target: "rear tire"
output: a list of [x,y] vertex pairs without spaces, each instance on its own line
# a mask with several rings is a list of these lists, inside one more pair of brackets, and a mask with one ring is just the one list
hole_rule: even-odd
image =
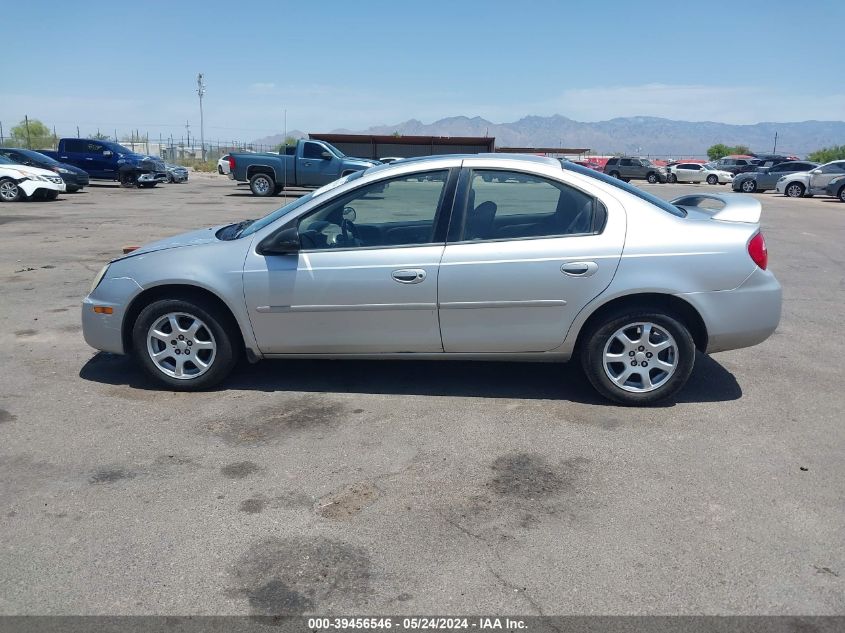
[[668,177],[668,182],[671,183],[677,183],[677,176],[674,174],[670,174]]
[[219,165],[218,164],[217,169],[218,174],[223,175],[224,175],[224,172],[221,166]]
[[265,173],[259,173],[252,176],[249,181],[251,191],[255,196],[266,197],[274,195],[276,184],[272,176]]
[[[689,331],[680,319],[673,315],[655,312],[647,309],[622,310],[608,315],[592,326],[585,334],[580,352],[582,366],[587,378],[596,390],[607,399],[629,406],[649,405],[673,396],[685,385],[692,371],[695,359],[695,344]],[[646,337],[646,328],[651,333]]]
[[610,177],[618,179],[621,179],[621,176],[619,172],[617,171],[611,171],[609,174]]
[[806,190],[803,184],[797,182],[788,184],[783,193],[788,197],[799,198],[804,196]]
[[[233,335],[235,326],[231,318],[214,305],[202,300],[163,299],[153,302],[141,311],[134,325],[132,333],[133,350],[147,374],[157,381],[171,389],[179,391],[194,391],[207,389],[217,384],[229,375],[237,362],[240,350],[234,347],[237,337]],[[195,324],[200,324],[192,334],[191,327]],[[153,330],[165,335],[153,336]],[[178,327],[170,325],[175,322]]]

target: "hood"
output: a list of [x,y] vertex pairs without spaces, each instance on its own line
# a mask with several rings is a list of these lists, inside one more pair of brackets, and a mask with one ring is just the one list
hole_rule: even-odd
[[378,160],[372,159],[353,157],[348,156],[343,159],[346,164],[353,165],[370,166],[374,166],[382,164],[382,162]]
[[163,171],[165,169],[164,162],[160,158],[134,153],[121,153],[118,160],[118,164],[122,163],[130,163],[146,169]]
[[2,164],[0,168],[1,169],[19,172],[21,177],[34,175],[55,177],[59,174],[51,170],[31,166],[16,164],[12,165]]
[[59,166],[68,171],[79,176],[89,176],[88,172],[74,165],[69,164],[60,162]]
[[153,242],[145,245],[131,252],[124,257],[118,258],[118,260],[163,250],[184,247],[193,246],[211,243],[219,241],[216,236],[216,232],[228,224],[188,232]]

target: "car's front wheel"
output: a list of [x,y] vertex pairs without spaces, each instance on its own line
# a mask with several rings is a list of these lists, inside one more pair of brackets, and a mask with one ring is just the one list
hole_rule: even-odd
[[254,195],[264,197],[274,195],[276,186],[274,180],[270,175],[263,173],[254,174],[250,179],[250,188],[253,194]]
[[741,190],[745,193],[755,193],[757,190],[757,184],[755,180],[751,179],[742,182],[740,186]]
[[163,299],[151,303],[139,315],[132,330],[133,349],[143,367],[150,376],[174,390],[189,391],[206,389],[218,383],[228,375],[236,363],[238,354],[233,333],[235,325],[217,308],[203,301],[187,301],[172,299]]
[[708,176],[706,180],[708,184],[713,185],[719,184],[718,183],[718,177],[715,175],[713,175],[712,174]]
[[648,405],[670,397],[679,391],[686,383],[694,365],[695,347],[691,334],[683,322],[674,316],[644,310],[610,315],[594,325],[586,335],[581,351],[581,362],[587,378],[599,393],[609,399],[625,405]]
[[616,171],[611,171],[610,173],[609,171],[609,176],[613,178],[620,179],[621,179],[621,177],[620,172]]
[[670,174],[668,177],[668,182],[673,183],[677,183],[677,176],[674,174]]
[[795,182],[788,185],[785,190],[785,195],[789,197],[803,197],[805,192],[805,188],[803,184]]
[[648,183],[652,184],[656,184],[659,180],[657,174],[653,173],[648,173],[647,178]]
[[839,189],[838,194],[837,196],[840,201],[841,202],[845,203],[845,186],[844,186]]
[[22,190],[13,179],[8,177],[0,179],[0,201],[5,202],[15,202],[23,199],[25,195]]

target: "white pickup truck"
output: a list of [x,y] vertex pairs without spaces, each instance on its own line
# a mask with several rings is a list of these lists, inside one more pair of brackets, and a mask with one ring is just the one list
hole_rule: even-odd
[[810,197],[814,195],[827,195],[826,188],[834,178],[845,175],[845,160],[837,160],[825,164],[806,172],[799,172],[786,174],[777,181],[776,186],[777,191],[789,197]]

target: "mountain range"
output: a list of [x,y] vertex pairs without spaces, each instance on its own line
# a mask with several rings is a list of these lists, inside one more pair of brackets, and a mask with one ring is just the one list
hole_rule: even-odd
[[[589,148],[592,154],[632,153],[655,156],[704,156],[708,147],[718,143],[734,146],[745,145],[757,152],[772,152],[777,132],[777,152],[802,156],[821,147],[845,144],[845,121],[764,122],[748,125],[739,125],[714,122],[691,122],[644,116],[626,117],[596,122],[579,122],[561,115],[546,116],[527,116],[511,123],[495,123],[480,117],[455,116],[441,119],[428,124],[412,118],[399,124],[374,126],[364,130],[335,129],[334,133],[353,133],[381,135],[478,136],[495,136],[497,147],[552,147]],[[278,144],[283,140],[283,135],[273,135],[254,142],[267,145]],[[288,136],[307,137],[303,132],[293,131]]]

